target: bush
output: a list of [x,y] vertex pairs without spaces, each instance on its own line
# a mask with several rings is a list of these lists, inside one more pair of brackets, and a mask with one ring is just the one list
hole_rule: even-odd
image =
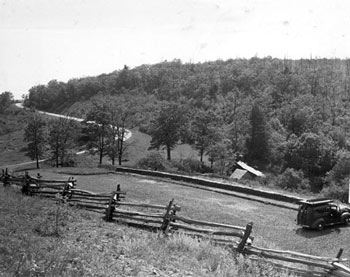
[[166,161],[165,160],[158,152],[151,152],[147,157],[140,159],[136,165],[137,168],[145,169],[150,170],[164,170],[165,168]]
[[183,161],[183,165],[186,171],[187,172],[191,172],[208,173],[212,173],[212,169],[211,168],[207,166],[203,163],[197,160],[190,159],[186,159]]
[[64,167],[76,167],[78,163],[76,157],[73,155],[67,155],[62,162],[61,166]]
[[310,186],[309,181],[305,178],[303,173],[301,170],[297,170],[289,168],[287,168],[282,175],[277,178],[277,185],[282,188],[285,189],[292,191],[297,191],[310,190]]
[[348,195],[349,191],[347,179],[345,179],[338,183],[334,182],[334,181],[324,187],[321,192],[322,196],[323,196],[326,198],[337,199],[341,201],[342,202],[347,202],[348,200]]
[[329,173],[327,177],[326,176],[326,181],[330,183],[334,181],[335,182],[342,182],[340,181],[350,175],[350,152],[342,150],[337,153],[337,161],[335,165]]

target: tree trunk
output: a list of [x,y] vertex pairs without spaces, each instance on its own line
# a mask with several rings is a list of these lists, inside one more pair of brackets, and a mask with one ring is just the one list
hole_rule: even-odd
[[34,144],[35,142],[35,154],[37,169],[39,169],[39,155],[38,146],[37,135],[35,131],[34,137],[35,136],[34,140],[35,138]]
[[102,164],[103,154],[103,149],[100,149],[99,155],[100,153],[99,158],[99,164],[101,165]]
[[171,148],[169,147],[167,147],[167,160],[170,161],[171,159]]
[[41,168],[39,166],[39,158],[37,154],[36,157],[36,163],[37,169]]
[[119,164],[121,167],[122,163],[123,149],[124,136],[125,132],[124,128],[123,127],[122,130],[121,139],[118,139],[118,158]]
[[104,137],[103,135],[99,135],[99,163],[101,166],[103,158],[104,146]]

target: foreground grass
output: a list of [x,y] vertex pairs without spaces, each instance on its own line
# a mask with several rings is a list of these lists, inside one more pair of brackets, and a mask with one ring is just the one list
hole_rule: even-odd
[[0,276],[289,276],[273,270],[268,264],[252,262],[234,254],[232,250],[213,245],[207,240],[198,241],[182,234],[174,235],[167,238],[161,235],[115,223],[108,223],[103,220],[100,215],[68,207],[63,204],[56,205],[54,201],[23,196],[12,188],[6,188],[0,187],[0,261]]

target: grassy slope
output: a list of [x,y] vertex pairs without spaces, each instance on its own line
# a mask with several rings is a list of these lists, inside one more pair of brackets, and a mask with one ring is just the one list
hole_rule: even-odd
[[27,162],[30,161],[30,158],[26,156],[24,151],[22,151],[22,148],[25,147],[26,143],[23,138],[24,138],[24,132],[25,131],[22,130],[14,132],[4,135],[0,136],[0,168],[5,166],[7,165],[11,165],[23,162]]
[[[158,181],[150,180],[145,177],[136,177],[127,175],[115,174],[107,174],[109,175],[89,176],[76,176],[78,183],[77,187],[97,192],[101,191],[108,192],[114,190],[117,184],[121,184],[121,188],[127,192],[127,201],[131,201],[161,204],[167,205],[172,198],[182,207],[180,215],[192,218],[243,226],[250,222],[253,222],[253,234],[255,238],[254,244],[260,246],[301,252],[307,254],[335,257],[339,249],[348,244],[348,239],[350,235],[350,227],[338,226],[331,228],[327,228],[322,232],[310,230],[305,230],[296,225],[296,211],[290,210],[220,194],[177,185],[164,181]],[[46,171],[43,175],[45,178],[66,179],[71,175],[60,174],[50,171]],[[344,249],[343,257],[350,258],[350,250]],[[33,170],[33,174],[37,173]]]
[[0,187],[0,261],[0,276],[179,276],[284,276],[280,273],[275,272],[266,264],[255,264],[240,257],[235,257],[229,249],[213,246],[207,240],[198,241],[183,235],[177,235],[165,238],[156,234],[114,223],[108,223],[102,220],[101,216],[86,211],[69,208],[62,204],[56,205],[51,201],[22,196],[11,188]]

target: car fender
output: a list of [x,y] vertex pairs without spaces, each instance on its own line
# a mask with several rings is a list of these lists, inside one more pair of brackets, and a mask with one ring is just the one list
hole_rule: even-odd
[[347,223],[347,221],[350,217],[350,213],[348,212],[344,212],[341,216],[341,222],[343,223]]
[[315,221],[313,223],[311,227],[312,228],[318,229],[318,225],[321,223],[325,224],[323,225],[326,226],[326,222],[325,222],[324,218],[320,218]]

